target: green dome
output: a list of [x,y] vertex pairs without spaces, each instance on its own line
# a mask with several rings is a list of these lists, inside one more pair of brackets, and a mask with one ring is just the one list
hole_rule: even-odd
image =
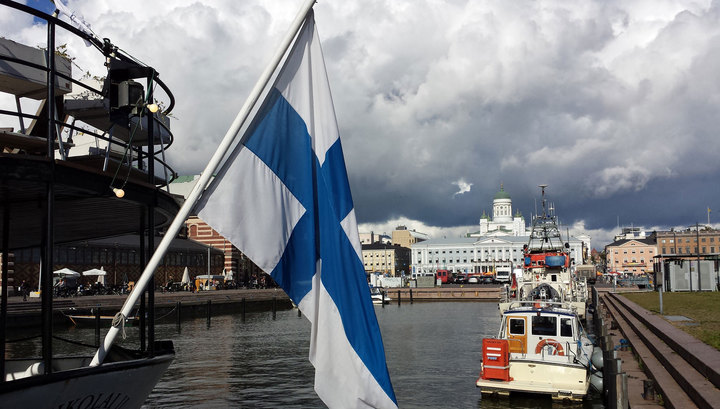
[[510,195],[506,192],[503,189],[502,184],[501,187],[500,191],[497,192],[494,197],[494,200],[501,199],[511,199]]

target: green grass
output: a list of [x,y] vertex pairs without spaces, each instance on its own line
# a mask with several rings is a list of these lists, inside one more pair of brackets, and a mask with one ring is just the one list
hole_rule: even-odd
[[[689,318],[699,325],[691,326],[676,322],[671,322],[677,327],[715,348],[720,350],[720,292],[696,292],[690,293],[664,292],[663,297],[663,315],[681,315]],[[656,314],[660,314],[659,301],[659,296],[657,292],[646,292],[642,293],[624,293],[623,296]]]

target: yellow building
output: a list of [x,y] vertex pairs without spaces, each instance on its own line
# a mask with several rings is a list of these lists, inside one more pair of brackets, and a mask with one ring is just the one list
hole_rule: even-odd
[[638,274],[654,272],[654,258],[658,253],[656,241],[651,238],[646,239],[625,239],[616,241],[610,244],[605,247],[607,258],[607,269],[614,272]]
[[406,226],[398,226],[392,233],[392,243],[409,249],[413,244],[427,240],[429,238],[426,234],[417,232],[414,230],[408,230]]

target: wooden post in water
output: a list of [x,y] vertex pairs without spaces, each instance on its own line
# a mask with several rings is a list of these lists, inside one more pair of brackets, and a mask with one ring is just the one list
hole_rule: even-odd
[[176,323],[178,332],[180,332],[181,326],[181,303],[182,302],[178,301],[176,303],[176,312],[177,310],[176,317]]
[[410,300],[410,304],[413,304],[413,295],[412,288],[410,288],[409,291]]
[[382,308],[386,307],[385,306],[386,291],[384,289],[381,294],[382,294],[381,303]]
[[245,321],[246,313],[246,298],[244,297],[242,297],[241,302],[241,307],[242,305],[241,312],[242,319],[243,323]]
[[207,313],[207,323],[208,327],[210,326],[211,322],[211,300],[208,300],[207,303],[207,309],[206,307]]
[[401,305],[401,290],[398,289],[398,299],[397,304],[399,308]]
[[95,314],[95,342],[98,347],[100,346],[100,325],[101,317],[100,304],[96,305]]
[[276,318],[277,304],[277,297],[275,296],[273,296],[272,301],[272,310],[273,320],[277,319]]

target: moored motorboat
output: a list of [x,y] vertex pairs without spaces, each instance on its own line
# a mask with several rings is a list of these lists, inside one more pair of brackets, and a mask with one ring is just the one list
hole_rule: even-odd
[[594,347],[584,330],[578,315],[564,303],[528,301],[514,301],[503,313],[500,330],[496,338],[487,338],[483,340],[483,358],[481,372],[476,384],[484,394],[520,392],[542,394],[561,399],[582,400],[588,393],[592,365],[591,360]]
[[[107,39],[102,40],[59,19],[14,1],[0,0],[3,13],[21,19],[32,18],[47,29],[47,43],[44,48],[25,45],[8,38],[0,38],[0,93],[12,104],[0,106],[0,182],[3,187],[0,191],[0,248],[2,252],[2,304],[0,310],[0,324],[4,329],[8,314],[7,301],[9,284],[21,272],[13,271],[13,256],[19,250],[30,249],[39,254],[41,269],[38,293],[41,300],[40,353],[21,344],[35,340],[12,339],[5,330],[0,341],[0,407],[51,408],[89,407],[120,408],[140,407],[175,357],[172,341],[154,341],[152,289],[141,304],[142,329],[137,349],[132,346],[132,340],[112,347],[101,365],[91,365],[96,346],[90,346],[86,354],[60,355],[52,344],[66,341],[53,336],[53,270],[59,258],[54,254],[55,244],[137,233],[143,260],[151,252],[156,231],[169,224],[179,208],[176,198],[160,189],[172,181],[158,174],[176,175],[158,156],[173,140],[165,118],[174,104],[171,93],[159,79],[155,71],[122,52]],[[82,39],[97,49],[98,65],[105,63],[109,71],[100,87],[72,78],[71,67],[79,63],[56,51],[61,41],[76,41],[82,45]],[[163,91],[170,101],[165,112],[155,113],[153,89]],[[74,154],[75,144],[81,137],[93,140],[96,149],[80,155]],[[103,102],[92,114],[77,107]],[[124,326],[129,317],[115,315],[113,326]],[[144,86],[135,79],[147,80],[147,94]],[[77,340],[72,343],[80,349],[84,345]],[[142,130],[132,123],[144,123]]]
[[387,294],[386,291],[379,289],[381,288],[375,287],[371,287],[371,296],[373,304],[386,304],[390,303],[391,299]]

